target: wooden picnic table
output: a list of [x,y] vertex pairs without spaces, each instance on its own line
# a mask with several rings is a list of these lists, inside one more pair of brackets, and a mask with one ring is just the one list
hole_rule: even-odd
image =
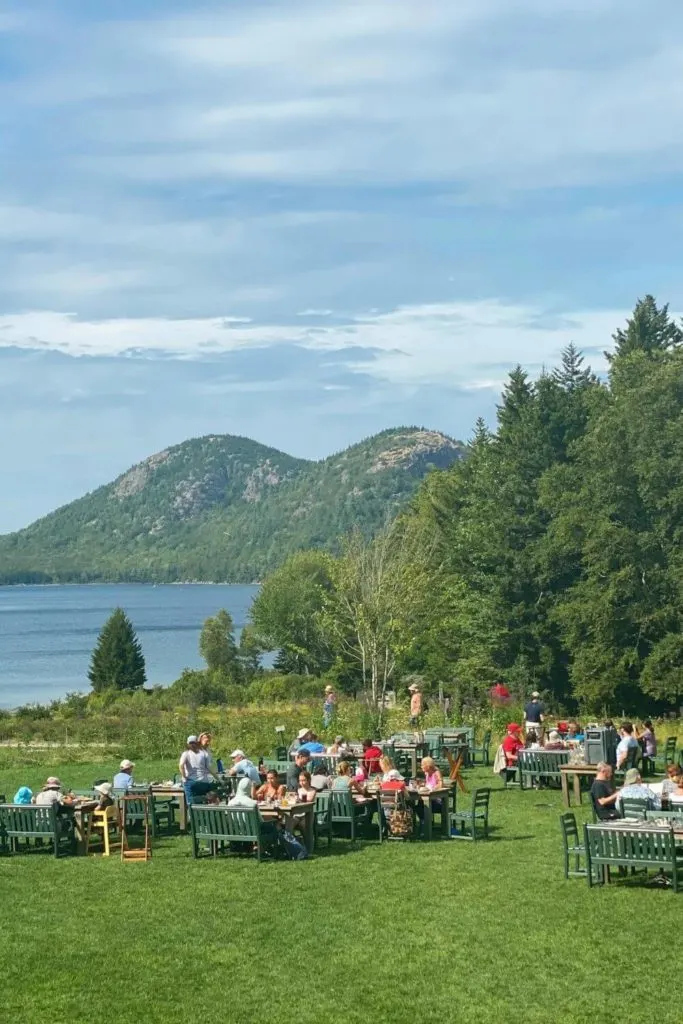
[[409,753],[411,760],[411,777],[415,778],[418,768],[418,754],[420,758],[428,756],[429,750],[429,743],[426,741],[417,741],[413,742],[401,741],[394,742],[394,750]]
[[178,805],[179,827],[182,832],[187,831],[188,815],[186,798],[183,786],[158,784],[151,786],[152,795],[170,798],[178,800]]
[[595,779],[598,770],[597,765],[585,764],[566,764],[559,767],[561,775],[561,783],[563,802],[565,807],[571,807],[571,801],[569,787],[569,776],[573,775],[573,791],[578,805],[582,802],[581,783],[581,778],[586,778]]
[[433,830],[434,802],[438,800],[441,802],[440,812],[441,816],[441,829],[443,837],[450,838],[451,832],[450,806],[451,802],[451,789],[447,785],[430,790],[424,789],[417,790],[409,788],[406,792],[409,798],[418,799],[422,804],[424,809],[423,822],[423,836],[425,841],[431,841],[433,837]]
[[[314,823],[315,801],[299,802],[285,807],[273,805],[269,806],[260,803],[258,810],[264,821],[272,821],[278,818],[290,831],[293,824],[301,824],[302,828],[304,843],[309,854],[314,853]],[[294,818],[299,819],[295,823]]]

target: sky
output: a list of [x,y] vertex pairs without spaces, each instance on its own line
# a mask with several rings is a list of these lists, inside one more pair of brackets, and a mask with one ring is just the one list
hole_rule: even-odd
[[367,0],[237,0],[205,3],[186,0],[0,0],[0,532],[12,530],[109,480],[157,450],[201,433],[241,433],[301,457],[320,458],[389,426],[422,424],[466,440],[479,414],[492,423],[505,376],[518,362],[532,375],[555,365],[570,340],[600,372],[611,336],[639,297],[648,292],[682,310],[683,6],[679,0],[654,0],[645,16],[642,0]]

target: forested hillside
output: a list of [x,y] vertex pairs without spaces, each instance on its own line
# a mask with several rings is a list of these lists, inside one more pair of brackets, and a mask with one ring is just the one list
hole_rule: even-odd
[[447,467],[462,456],[464,446],[439,433],[417,428],[400,428],[383,432],[320,462],[297,459],[248,439],[226,435],[194,439],[151,456],[113,482],[47,516],[23,530],[0,538],[0,583],[113,580],[166,581],[189,579],[241,582],[254,580],[279,564],[291,552],[312,546],[337,551],[341,537],[356,525],[369,537],[402,509],[430,469]]

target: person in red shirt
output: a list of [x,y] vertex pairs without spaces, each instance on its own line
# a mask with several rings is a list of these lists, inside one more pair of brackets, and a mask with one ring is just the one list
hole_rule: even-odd
[[381,774],[380,760],[383,755],[382,749],[374,744],[371,739],[365,739],[362,743],[364,753],[362,763],[368,777],[377,774]]
[[507,767],[513,767],[516,765],[519,751],[524,748],[524,744],[521,739],[521,727],[514,723],[507,725],[507,733],[502,743],[503,750],[505,754]]

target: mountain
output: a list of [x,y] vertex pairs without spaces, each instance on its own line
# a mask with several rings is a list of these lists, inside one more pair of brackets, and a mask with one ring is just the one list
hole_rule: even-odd
[[340,537],[357,525],[369,536],[404,507],[428,470],[447,467],[464,454],[465,446],[440,433],[418,428],[390,429],[318,462],[299,459],[246,438],[224,435],[195,438],[151,456],[112,482],[59,509],[18,532],[0,537],[0,583],[47,582],[136,581],[164,582],[185,579],[243,582],[260,578],[296,550],[313,546],[335,551]]

